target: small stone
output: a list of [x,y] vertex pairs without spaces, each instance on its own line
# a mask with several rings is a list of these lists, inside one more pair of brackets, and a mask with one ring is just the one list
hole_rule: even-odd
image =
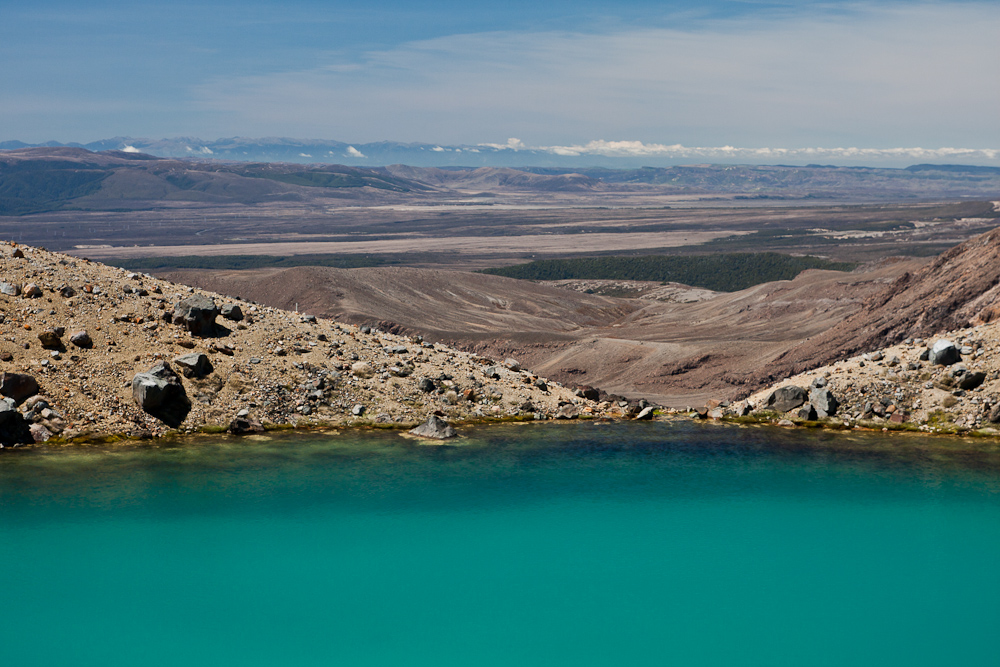
[[173,360],[180,368],[185,377],[192,378],[202,378],[212,373],[214,369],[207,355],[203,353],[193,353],[177,357]]
[[[654,416],[654,406],[647,406],[640,411],[634,418],[634,420],[652,420]],[[721,409],[719,416],[714,418],[720,419],[722,418]]]
[[53,330],[47,330],[39,333],[38,338],[43,348],[50,349],[58,348],[62,346],[62,342],[59,335]]
[[373,377],[375,373],[373,368],[368,362],[358,361],[351,365],[351,371],[354,376],[361,378],[369,378]]
[[507,368],[512,371],[517,372],[521,370],[521,366],[520,362],[516,359],[512,358],[508,358],[504,360],[503,365]]
[[29,283],[23,287],[22,296],[29,298],[38,298],[42,296],[42,290],[37,284]]
[[357,404],[353,406],[351,413],[355,416],[362,416],[365,411],[365,406],[361,404]]
[[218,307],[213,300],[203,295],[195,294],[180,301],[174,308],[172,319],[174,324],[182,325],[195,336],[206,336],[213,335],[217,329],[215,321],[220,312]]
[[222,306],[220,310],[222,317],[228,320],[238,322],[244,320],[244,315],[241,308],[238,304],[227,303]]

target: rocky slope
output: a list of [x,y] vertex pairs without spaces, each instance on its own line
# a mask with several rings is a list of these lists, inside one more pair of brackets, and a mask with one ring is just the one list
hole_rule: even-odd
[[241,296],[279,308],[300,309],[360,325],[370,323],[399,333],[416,334],[492,358],[516,357],[543,375],[570,384],[592,385],[612,392],[677,407],[699,404],[713,397],[735,398],[763,385],[760,375],[778,355],[822,333],[856,312],[867,298],[883,290],[905,272],[919,270],[922,261],[886,261],[851,273],[807,270],[793,280],[767,283],[736,292],[677,302],[655,299],[617,298],[484,274],[413,268],[376,268],[342,269],[318,267],[248,271],[182,271],[163,275],[167,278],[222,293]]
[[500,364],[437,344],[251,303],[31,247],[8,244],[0,247],[0,395],[0,441],[8,446],[57,436],[66,439],[120,434],[141,437],[164,434],[173,427],[188,430],[229,427],[239,417],[235,430],[257,430],[261,424],[417,424],[433,414],[459,420],[495,417],[615,416],[637,410],[636,406],[590,400],[597,397],[548,382],[521,368],[513,359]]
[[776,413],[789,421],[827,420],[838,425],[861,427],[908,427],[933,432],[963,432],[980,430],[997,436],[1000,422],[1000,325],[993,323],[943,333],[930,339],[906,339],[900,344],[862,354],[794,376],[750,396],[745,405],[738,405],[728,412],[742,414],[749,410],[766,413]]
[[[935,431],[994,430],[1000,422],[1000,228],[953,248],[920,270],[903,274],[886,289],[871,296],[859,312],[804,344],[785,352],[761,373],[786,378],[750,396],[747,404],[732,407],[729,411],[742,414],[749,410],[780,413],[791,421],[828,418],[843,425],[900,425]],[[728,411],[720,406],[715,416]]]
[[754,378],[755,383],[771,381],[859,353],[897,344],[908,338],[931,337],[937,333],[991,322],[1000,317],[1000,227],[952,248],[921,269],[903,273],[887,289],[871,294],[859,311],[822,334],[784,352]]

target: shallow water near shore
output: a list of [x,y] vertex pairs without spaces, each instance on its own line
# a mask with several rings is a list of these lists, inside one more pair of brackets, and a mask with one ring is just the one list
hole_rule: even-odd
[[646,424],[581,423],[467,428],[456,445],[429,446],[391,432],[293,433],[246,439],[195,439],[112,447],[54,447],[0,455],[0,560],[3,564],[1,665],[548,665],[995,665],[1000,614],[1000,463],[995,443],[659,422]]

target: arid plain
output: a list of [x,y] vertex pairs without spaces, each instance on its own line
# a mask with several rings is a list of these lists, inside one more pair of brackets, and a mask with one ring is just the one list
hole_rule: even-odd
[[[426,337],[494,357],[516,356],[537,372],[562,381],[677,406],[702,404],[709,397],[739,397],[774,379],[772,362],[859,312],[866,302],[946,249],[997,226],[1000,174],[990,171],[698,166],[624,173],[596,170],[566,173],[504,169],[356,168],[173,160],[113,152],[92,153],[78,149],[35,149],[2,152],[5,173],[30,173],[67,180],[61,196],[24,197],[22,209],[0,218],[1,237],[107,262],[270,305]],[[535,282],[469,272],[547,258],[701,254],[766,251],[857,263],[854,272],[809,270],[794,278],[721,294],[687,286],[609,282]]]

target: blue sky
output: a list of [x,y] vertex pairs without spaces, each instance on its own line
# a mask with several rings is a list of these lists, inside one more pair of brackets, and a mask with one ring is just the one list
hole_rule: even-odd
[[167,137],[285,136],[362,142],[389,140],[440,143],[504,143],[515,136],[526,145],[578,149],[599,141],[714,147],[1000,148],[1000,2],[729,2],[560,1],[328,2],[293,0],[286,2],[19,2],[0,0],[0,139],[88,141],[114,136]]

